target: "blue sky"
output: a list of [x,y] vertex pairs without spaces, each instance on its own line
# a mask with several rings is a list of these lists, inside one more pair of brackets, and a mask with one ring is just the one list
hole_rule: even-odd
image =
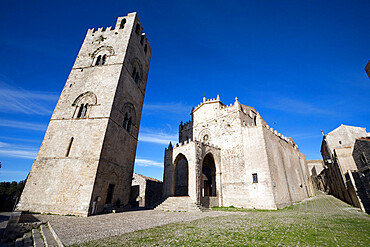
[[135,172],[162,180],[164,150],[170,140],[176,142],[179,121],[189,121],[191,108],[201,102],[203,95],[213,99],[218,93],[225,104],[233,103],[236,96],[242,103],[256,108],[269,125],[286,136],[292,136],[307,159],[320,159],[321,129],[326,133],[342,124],[369,127],[370,119],[370,81],[363,69],[370,58],[370,0],[346,1],[264,1],[108,1],[22,1],[0,0],[0,7],[0,118],[0,181],[19,181],[26,177],[36,156],[54,107],[70,71],[88,28],[114,26],[117,17],[137,11],[153,50],[138,144]]

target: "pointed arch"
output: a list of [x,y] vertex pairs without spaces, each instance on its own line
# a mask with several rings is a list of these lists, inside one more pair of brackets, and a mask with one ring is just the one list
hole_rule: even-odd
[[177,196],[188,196],[189,194],[188,188],[189,178],[189,174],[188,161],[185,155],[181,153],[179,153],[176,158],[174,162],[175,167],[174,172],[174,180],[175,178],[174,185],[174,195]]
[[130,61],[131,65],[131,76],[135,82],[136,84],[140,84],[141,80],[142,82],[143,74],[143,69],[142,64],[138,58],[136,57]]
[[132,125],[137,126],[136,121],[136,113],[135,108],[133,104],[129,102],[126,102],[123,106],[121,110],[122,113],[124,117],[122,125],[123,128],[125,129],[130,133],[132,129]]
[[89,110],[91,106],[93,106],[97,104],[97,99],[96,95],[92,92],[89,91],[79,95],[71,105],[76,107],[74,115],[75,118],[86,118],[88,115]]
[[86,92],[81,94],[76,98],[72,104],[72,106],[80,105],[82,103],[88,103],[90,105],[96,105],[97,103],[97,97],[93,92],[89,91]]
[[202,195],[203,197],[212,196],[216,196],[216,167],[214,157],[212,153],[208,152],[203,158],[201,174],[202,184],[201,183]]
[[92,66],[99,66],[104,65],[108,63],[109,57],[113,56],[115,53],[115,52],[112,46],[102,46],[98,48],[91,54],[92,60]]

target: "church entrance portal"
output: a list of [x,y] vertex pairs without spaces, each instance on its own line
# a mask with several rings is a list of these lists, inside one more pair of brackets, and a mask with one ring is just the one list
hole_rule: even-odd
[[202,176],[201,174],[202,180],[202,184],[201,182],[202,190],[202,197],[205,197],[216,196],[216,172],[215,163],[212,154],[208,153],[205,157],[203,161],[202,168]]
[[177,196],[188,196],[188,162],[185,156],[181,154],[179,154],[175,161],[175,188],[174,195]]

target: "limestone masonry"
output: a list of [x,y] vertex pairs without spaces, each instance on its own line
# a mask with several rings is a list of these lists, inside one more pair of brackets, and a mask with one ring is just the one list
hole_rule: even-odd
[[249,208],[270,209],[280,208],[313,195],[313,190],[308,169],[305,158],[291,138],[286,137],[269,127],[259,114],[254,108],[240,103],[236,97],[234,104],[224,105],[218,96],[214,99],[203,98],[203,102],[191,111],[192,120],[188,122],[179,124],[179,143],[173,147],[171,143],[165,151],[163,197],[171,197],[161,204],[166,206],[166,201],[172,201],[167,205],[176,205],[174,196],[181,196],[185,204],[185,196],[195,204],[202,207],[223,206],[232,206]]
[[192,120],[179,126],[179,143],[173,147],[171,143],[165,152],[164,167],[164,182],[155,181],[140,175],[135,175],[132,189],[133,170],[140,122],[151,55],[151,48],[136,13],[131,13],[124,17],[119,17],[114,28],[89,29],[52,116],[42,144],[31,170],[17,209],[34,212],[81,215],[86,216],[116,210],[123,210],[131,205],[150,207],[155,206],[162,198],[167,200],[158,207],[163,209],[170,205],[177,205],[176,212],[182,207],[184,211],[215,206],[232,206],[249,208],[272,209],[280,208],[313,195],[313,190],[305,157],[291,138],[286,137],[269,127],[254,108],[240,103],[236,97],[234,103],[228,106],[223,104],[218,96],[214,99],[206,99],[191,112]]
[[324,168],[321,172],[316,174],[312,177],[316,188],[331,194],[344,201],[369,213],[370,213],[370,135],[365,128],[345,125],[342,125],[322,137],[321,153],[324,163]]
[[89,29],[54,111],[38,154],[34,162],[17,209],[38,212],[81,215],[85,216],[111,210],[112,207],[125,207],[128,203],[142,109],[151,55],[151,48],[136,13],[131,13],[126,16],[118,18],[115,27],[93,29]]

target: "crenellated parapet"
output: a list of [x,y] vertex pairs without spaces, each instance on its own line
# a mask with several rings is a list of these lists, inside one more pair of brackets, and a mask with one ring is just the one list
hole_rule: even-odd
[[[94,28],[88,29],[87,35],[90,36],[94,36],[101,37],[102,41],[104,41],[105,37],[103,36],[112,35],[116,35],[125,31],[126,31],[127,27],[130,23],[129,19],[134,19],[135,21],[136,16],[136,12],[132,12],[134,13],[130,13],[126,16],[117,18],[116,24],[114,28],[112,26],[106,27],[108,28],[101,27],[97,29]],[[147,50],[151,50],[148,39],[147,40],[146,34],[142,32],[144,30],[143,29],[139,21],[137,20],[136,26],[133,28],[129,28],[128,30],[133,32],[137,32],[135,33],[140,36],[140,43],[143,47],[143,48],[146,54]],[[132,22],[131,25],[133,24]]]
[[218,94],[216,98],[208,99],[205,97],[203,97],[203,101],[197,105],[197,106],[193,108],[192,113],[194,113],[196,111],[202,106],[206,104],[217,103],[221,103],[219,104],[224,105],[220,100],[220,98]]
[[190,119],[190,121],[183,123],[181,120],[179,127],[179,142],[183,142],[189,140],[193,140],[193,123]]
[[295,143],[291,137],[287,137],[280,133],[276,130],[275,130],[271,127],[267,125],[263,127],[266,128],[268,130],[276,136],[282,140],[283,140],[293,146],[293,148],[297,149],[298,151],[298,147]]
[[181,131],[183,130],[187,130],[193,127],[193,124],[191,120],[188,120],[190,121],[184,123],[181,121],[179,126],[179,130]]
[[202,145],[210,147],[217,149],[221,149],[220,147],[211,143],[197,140],[187,140],[179,143],[176,143],[173,147],[171,143],[170,143],[168,148],[165,148],[165,151],[171,151],[176,148],[188,145],[189,143],[193,143]]

